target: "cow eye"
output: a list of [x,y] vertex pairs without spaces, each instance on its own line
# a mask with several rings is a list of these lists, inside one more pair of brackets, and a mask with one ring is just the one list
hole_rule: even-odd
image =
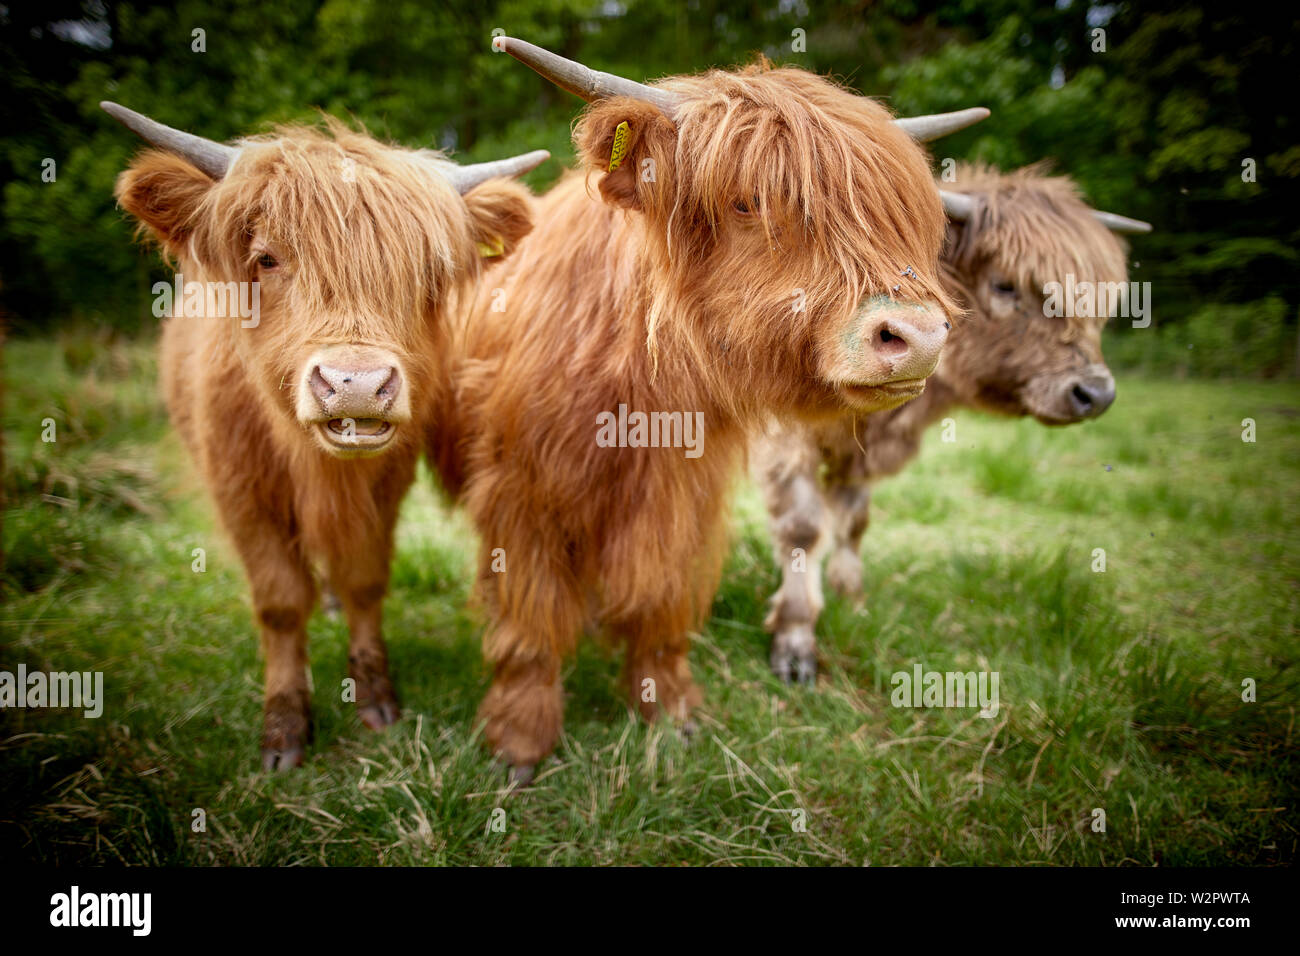
[[257,258],[256,263],[260,268],[268,270],[278,267],[278,260],[272,255],[268,253],[262,253]]
[[733,204],[734,209],[740,216],[748,216],[757,214],[759,209],[759,199],[755,196],[748,199],[744,199],[736,200]]
[[1013,283],[1005,279],[998,278],[991,281],[991,286],[995,292],[1002,295],[1010,295],[1015,293],[1015,287]]

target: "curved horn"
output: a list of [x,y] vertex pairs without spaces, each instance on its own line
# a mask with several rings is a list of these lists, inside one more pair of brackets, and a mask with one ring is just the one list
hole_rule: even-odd
[[1109,229],[1115,232],[1129,234],[1147,233],[1152,231],[1152,225],[1146,222],[1111,213],[1098,210],[1092,210],[1094,216]]
[[460,193],[464,194],[489,179],[497,177],[513,177],[521,175],[535,168],[551,157],[547,150],[537,150],[504,159],[461,166],[451,165],[441,170],[443,174]]
[[941,197],[944,210],[949,219],[956,221],[967,221],[973,213],[975,206],[975,200],[971,195],[940,190]]
[[100,106],[111,116],[150,144],[183,157],[205,173],[215,179],[223,178],[238,152],[235,148],[168,127],[130,109],[109,101],[101,101]]
[[611,74],[592,70],[577,62],[562,57],[528,42],[504,36],[493,37],[492,46],[494,50],[504,51],[553,83],[588,102],[610,96],[626,96],[651,103],[669,116],[673,116],[680,99],[674,94]]
[[919,142],[928,142],[961,130],[985,119],[990,115],[990,111],[983,107],[975,107],[952,112],[894,119],[894,123]]

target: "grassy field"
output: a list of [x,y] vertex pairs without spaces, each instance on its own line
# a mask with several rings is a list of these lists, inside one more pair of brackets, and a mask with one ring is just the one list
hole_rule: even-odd
[[[832,598],[820,626],[823,666],[816,689],[785,687],[768,674],[763,602],[775,583],[759,501],[747,485],[737,496],[735,547],[712,616],[691,657],[707,700],[693,741],[630,718],[617,689],[617,657],[588,644],[568,673],[567,734],[530,791],[512,796],[470,726],[487,678],[476,646],[481,623],[465,610],[473,536],[463,517],[444,508],[426,475],[406,502],[385,625],[404,720],[382,735],[366,731],[334,689],[346,674],[344,625],[318,614],[311,623],[316,741],[304,770],[279,777],[258,772],[261,665],[241,570],[157,402],[152,347],[71,338],[6,346],[3,669],[102,670],[107,704],[97,721],[63,710],[0,711],[0,859],[67,864],[842,864],[1217,865],[1294,863],[1297,845],[1297,622],[1300,609],[1300,388],[1295,384],[1119,381],[1119,401],[1101,421],[1065,430],[959,414],[954,444],[932,433],[916,466],[878,489],[866,546],[866,595],[857,607]],[[919,663],[929,670],[993,669],[1000,674],[1001,711],[991,720],[967,710],[891,708],[889,675]],[[58,442],[41,442],[42,419],[55,419]],[[1255,419],[1258,441],[1243,443],[1241,419]],[[206,549],[206,573],[191,571],[193,548]],[[1092,571],[1094,548],[1106,549],[1106,573]],[[1256,701],[1243,702],[1243,680],[1256,681]],[[1105,832],[1093,831],[1094,809],[1105,810]]]

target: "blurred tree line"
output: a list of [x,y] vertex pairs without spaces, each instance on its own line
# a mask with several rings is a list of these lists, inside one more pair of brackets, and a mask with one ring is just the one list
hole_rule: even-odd
[[936,158],[980,159],[1008,168],[1046,158],[1079,181],[1095,206],[1150,220],[1158,231],[1132,241],[1133,279],[1152,282],[1154,327],[1139,332],[1115,321],[1115,351],[1130,362],[1216,374],[1292,374],[1296,365],[1296,240],[1300,230],[1300,128],[1284,97],[1291,94],[1300,14],[1287,5],[1187,5],[1167,0],[1102,4],[1075,0],[889,0],[836,3],[802,0],[297,0],[175,3],[46,0],[0,7],[0,181],[0,294],[14,330],[29,334],[73,322],[132,332],[151,327],[149,283],[164,274],[158,261],[131,242],[131,228],[113,204],[111,184],[139,143],[98,109],[100,99],[113,99],[167,123],[220,141],[288,121],[312,121],[319,109],[363,123],[374,134],[412,146],[438,146],[471,161],[543,146],[558,157],[528,178],[534,187],[544,187],[572,156],[567,133],[581,103],[488,46],[494,27],[597,67],[640,79],[747,62],[756,54],[830,75],[909,114],[984,104],[994,111],[986,123],[934,144]]

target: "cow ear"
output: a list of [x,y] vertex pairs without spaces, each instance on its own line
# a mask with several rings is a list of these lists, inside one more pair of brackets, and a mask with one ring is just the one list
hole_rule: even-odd
[[115,188],[115,195],[120,206],[137,219],[142,229],[158,241],[169,257],[177,256],[189,240],[200,204],[215,184],[214,180],[184,160],[169,153],[153,150],[140,154],[118,178]]
[[628,97],[613,97],[592,102],[574,131],[574,141],[584,165],[590,170],[604,174],[598,185],[605,202],[627,209],[642,210],[653,204],[656,195],[668,181],[668,166],[675,152],[677,131],[672,121],[653,105]]
[[463,197],[471,217],[473,237],[486,264],[490,265],[511,254],[519,243],[533,228],[531,196],[527,188],[518,183],[502,178],[488,180],[474,188]]

